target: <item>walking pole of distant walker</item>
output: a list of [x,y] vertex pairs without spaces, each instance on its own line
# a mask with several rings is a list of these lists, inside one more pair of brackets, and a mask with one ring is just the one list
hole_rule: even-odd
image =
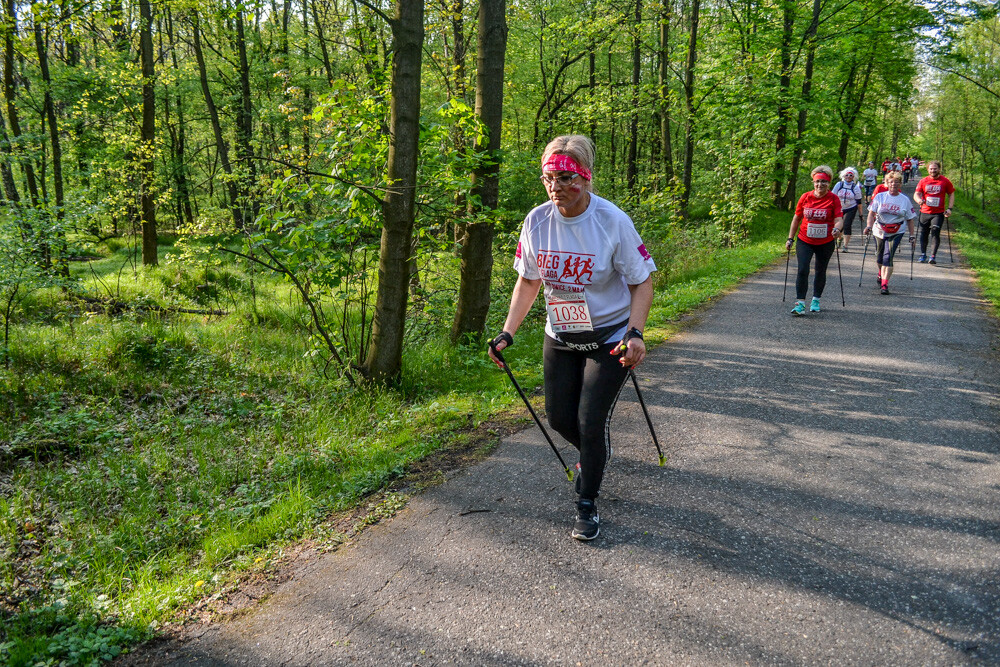
[[552,450],[561,464],[568,479],[573,482],[573,472],[569,469],[548,433],[532,407],[526,395],[516,380],[502,354],[495,346],[491,340],[489,345],[494,354],[501,363],[508,376],[540,429]]
[[870,233],[866,233],[866,239],[861,268],[859,279],[859,287],[861,287],[863,276],[864,264],[872,234]]
[[911,235],[910,239],[911,248],[911,252],[910,275],[911,282],[913,278],[913,268],[915,249],[915,241],[913,235]]
[[949,248],[949,252],[950,262],[954,263],[953,255],[952,250],[952,245],[951,236],[952,234],[950,226],[950,215],[945,215],[945,222],[947,227]]
[[789,266],[790,258],[791,247],[789,246],[786,253],[786,267],[784,283],[783,290],[782,302],[784,303],[786,299],[787,282]]
[[[642,395],[634,370],[630,367],[628,371],[634,386],[655,446],[658,454],[659,467],[665,466],[666,459],[663,454],[657,437],[647,408]],[[627,349],[627,345],[624,341],[618,349],[619,353],[624,353]]]
[[842,296],[842,306],[846,308],[846,300],[844,294],[843,282],[842,277],[841,266],[841,262],[839,258],[839,254],[835,246],[834,253],[837,256],[838,274],[840,284],[840,288]]

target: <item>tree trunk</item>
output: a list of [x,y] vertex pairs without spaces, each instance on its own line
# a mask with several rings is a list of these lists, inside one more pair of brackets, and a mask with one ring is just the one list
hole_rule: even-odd
[[225,181],[230,201],[229,203],[235,230],[244,230],[244,223],[243,212],[240,205],[238,188],[233,177],[233,170],[229,158],[229,147],[224,137],[220,122],[217,108],[209,86],[206,63],[200,37],[200,27],[197,12],[192,15],[192,28],[193,46],[199,71],[201,86],[215,139],[218,158],[227,177]]
[[779,99],[777,113],[778,126],[776,130],[774,178],[772,186],[772,198],[775,207],[784,210],[791,206],[784,196],[784,185],[788,177],[785,161],[788,128],[790,120],[791,58],[791,50],[796,6],[794,0],[784,0],[782,39],[781,38],[780,53],[781,71],[779,81]]
[[802,141],[806,130],[807,122],[808,107],[811,100],[811,90],[817,41],[816,37],[822,5],[822,0],[814,0],[812,20],[805,36],[807,54],[801,93],[800,109],[798,115],[796,139],[793,149],[792,162],[783,200],[789,204],[795,200],[797,175],[803,150]]
[[4,4],[6,11],[4,37],[5,48],[4,59],[4,89],[14,153],[18,155],[27,186],[30,199],[33,207],[37,208],[39,204],[39,198],[38,187],[34,170],[30,160],[23,155],[22,143],[22,131],[20,125],[19,116],[15,102],[16,98],[14,43],[14,37],[18,34],[17,19],[14,0],[8,0]]
[[670,118],[670,102],[668,85],[669,75],[669,27],[671,15],[671,9],[670,0],[663,0],[661,9],[659,38],[660,40],[658,82],[660,97],[660,135],[662,162],[665,184],[669,186],[674,179]]
[[685,148],[683,170],[682,192],[678,208],[678,215],[681,220],[687,220],[689,216],[690,191],[692,178],[694,143],[694,118],[695,114],[694,101],[695,92],[694,87],[694,72],[696,64],[697,50],[697,40],[700,6],[700,0],[692,0],[691,20],[684,86],[686,111],[685,130]]
[[256,180],[256,168],[252,150],[253,128],[253,112],[250,85],[250,76],[244,28],[244,14],[241,5],[237,5],[235,20],[237,35],[237,50],[239,58],[240,105],[236,115],[236,152],[238,162],[241,204],[244,212],[243,218],[244,224],[252,224],[256,219],[258,208],[253,191]]
[[139,28],[142,77],[142,115],[140,161],[141,169],[140,202],[142,225],[143,265],[154,266],[158,264],[155,201],[153,197],[155,141],[155,103],[154,58],[152,36],[152,14],[149,0],[140,0],[140,24]]
[[630,111],[629,142],[626,169],[626,182],[629,193],[636,194],[638,147],[639,93],[639,87],[641,79],[641,48],[640,31],[642,24],[642,0],[635,0],[635,8],[633,29],[635,32],[633,37],[632,52],[632,107]]
[[7,203],[15,210],[19,208],[20,204],[20,197],[11,165],[13,162],[13,154],[6,125],[6,121],[2,114],[0,114],[0,149],[5,157],[0,162],[0,176],[2,176],[3,187]]
[[383,223],[379,261],[379,280],[372,332],[372,343],[364,367],[365,374],[373,381],[383,383],[395,380],[401,374],[403,338],[408,294],[409,274],[407,270],[414,222],[416,177],[419,142],[419,126],[424,9],[422,0],[397,0],[395,16],[391,21],[393,62],[391,86],[390,135],[387,174],[388,188],[383,201]]
[[480,214],[476,222],[468,225],[466,241],[463,248],[461,266],[461,281],[457,308],[450,337],[454,343],[464,337],[479,336],[484,330],[490,304],[490,289],[493,260],[493,221],[482,218],[497,208],[499,197],[499,178],[502,123],[504,70],[508,29],[505,16],[505,0],[480,0],[479,15],[476,104],[476,113],[486,130],[485,142],[480,141],[476,148],[487,155],[487,162],[479,164],[473,173],[470,214]]
[[[190,225],[194,225],[194,216],[192,207],[186,155],[186,128],[183,95],[178,91],[175,100],[177,115],[177,140],[174,155],[174,173],[180,209],[184,219]],[[174,37],[172,15],[169,5],[166,5],[166,27],[172,61],[175,71],[179,71],[179,61]]]

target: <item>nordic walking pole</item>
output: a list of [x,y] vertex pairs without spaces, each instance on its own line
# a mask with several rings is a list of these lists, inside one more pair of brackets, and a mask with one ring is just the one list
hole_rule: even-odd
[[913,278],[913,268],[915,249],[915,243],[914,236],[912,235],[910,236],[911,252],[910,275],[911,282]]
[[834,252],[837,258],[838,270],[838,275],[840,283],[840,288],[842,295],[842,306],[846,308],[846,300],[844,294],[842,275],[841,268],[841,262],[839,258],[839,253],[835,247]]
[[952,250],[952,245],[951,236],[952,234],[950,226],[950,216],[946,214],[945,221],[948,232],[949,252],[950,262],[954,263],[953,255]]
[[861,287],[862,282],[863,278],[863,274],[864,264],[871,237],[871,233],[867,233],[866,236],[865,248],[863,254],[861,269],[859,279],[859,287]]
[[[666,459],[663,454],[657,437],[647,408],[645,403],[633,368],[629,367],[628,372],[634,386],[648,426],[655,446],[658,454],[659,467],[665,466]],[[627,341],[621,343],[618,349],[619,354],[624,353],[627,349]]]
[[791,247],[789,246],[786,252],[786,268],[784,281],[783,290],[782,302],[784,303],[786,299],[787,282],[789,266],[790,258]]
[[507,374],[535,421],[562,466],[567,477],[571,481],[573,481],[573,474],[568,467],[562,457],[534,410],[524,392],[516,380],[501,352],[495,346],[494,342],[490,340],[489,345],[494,354],[501,363]]

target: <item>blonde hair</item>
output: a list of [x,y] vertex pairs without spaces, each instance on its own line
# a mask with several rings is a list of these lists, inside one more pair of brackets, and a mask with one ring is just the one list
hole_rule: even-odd
[[[595,150],[593,142],[587,137],[583,135],[561,135],[550,141],[545,148],[540,163],[544,165],[551,156],[556,154],[569,156],[583,167],[592,172],[594,168]],[[582,179],[585,184],[585,190],[593,192],[592,180]]]
[[811,177],[816,175],[818,173],[823,173],[827,175],[831,180],[833,177],[833,170],[829,166],[825,165],[821,165],[814,168],[811,172]]
[[897,181],[902,183],[903,178],[902,174],[898,171],[892,171],[888,173],[884,182],[887,184],[891,181]]

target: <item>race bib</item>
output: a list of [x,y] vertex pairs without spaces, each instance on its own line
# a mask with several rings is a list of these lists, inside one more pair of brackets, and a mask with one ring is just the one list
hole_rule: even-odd
[[594,331],[585,292],[577,292],[553,289],[551,293],[546,294],[546,305],[549,321],[554,332]]
[[926,205],[931,208],[940,206],[941,201],[941,197],[935,196],[926,196],[925,201]]
[[829,234],[829,228],[827,224],[821,223],[808,223],[807,225],[806,234],[807,238],[826,238]]

